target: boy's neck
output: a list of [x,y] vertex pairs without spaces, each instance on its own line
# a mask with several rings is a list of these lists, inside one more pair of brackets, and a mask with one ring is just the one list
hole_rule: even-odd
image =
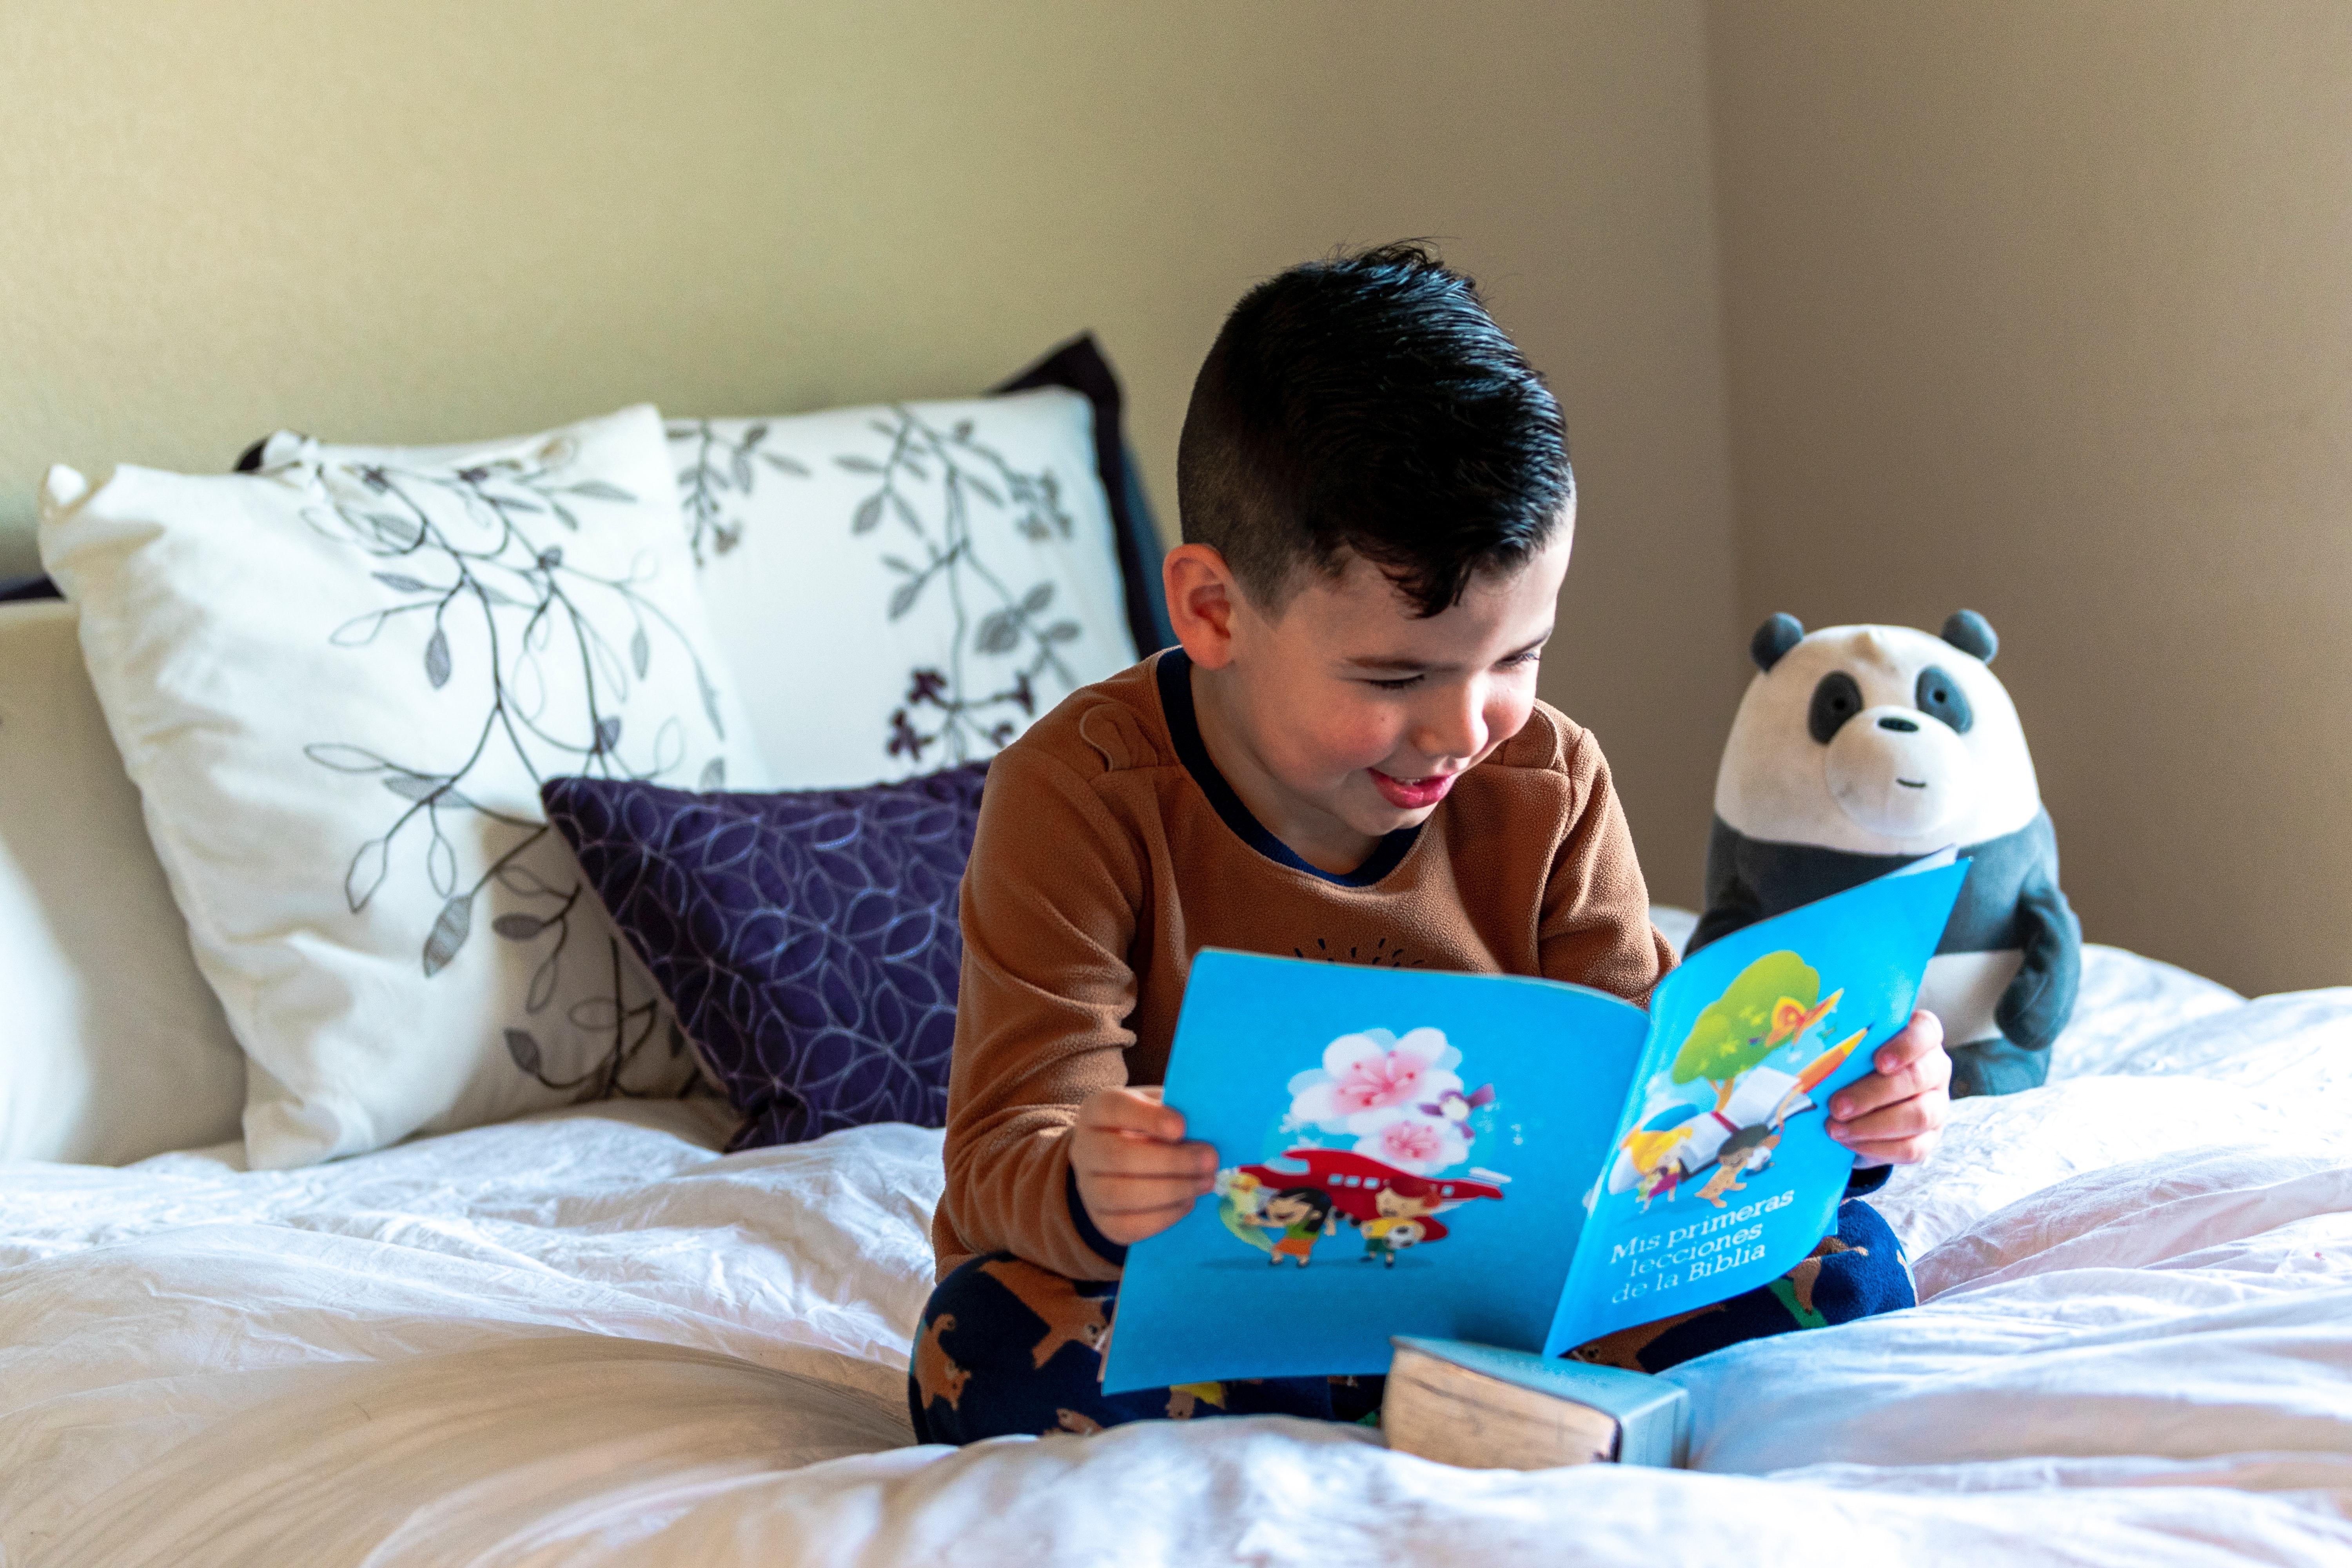
[[1371,858],[1381,842],[1333,816],[1301,802],[1282,787],[1258,759],[1238,711],[1240,696],[1233,670],[1209,670],[1195,663],[1189,666],[1196,728],[1210,760],[1248,811],[1265,830],[1308,865],[1335,877],[1351,874]]

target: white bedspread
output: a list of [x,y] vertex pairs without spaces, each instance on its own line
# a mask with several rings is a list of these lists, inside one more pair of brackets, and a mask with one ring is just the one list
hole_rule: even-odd
[[2095,948],[2081,1015],[2051,1087],[2004,1100],[1963,1102],[1937,1160],[1889,1184],[1881,1205],[1911,1243],[1925,1305],[1897,1316],[1738,1347],[1677,1371],[1698,1407],[1693,1471],[1455,1472],[1389,1453],[1364,1433],[1276,1419],[1145,1424],[1098,1436],[908,1448],[901,1369],[931,1268],[925,1224],[939,1183],[937,1134],[890,1126],[722,1159],[710,1119],[689,1106],[601,1107],[431,1140],[309,1172],[243,1174],[231,1149],[113,1169],[0,1164],[0,1567],[299,1564],[1150,1563],[2352,1563],[2352,989],[2243,1003],[2191,976]]

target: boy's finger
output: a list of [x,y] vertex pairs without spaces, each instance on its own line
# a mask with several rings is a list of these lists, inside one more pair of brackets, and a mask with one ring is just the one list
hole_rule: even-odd
[[1931,1132],[1916,1136],[1874,1143],[1855,1150],[1857,1168],[1869,1168],[1887,1164],[1913,1164],[1924,1161],[1936,1146],[1938,1137]]
[[1850,1121],[1884,1106],[1943,1089],[1949,1081],[1950,1061],[1939,1048],[1891,1070],[1882,1070],[1864,1077],[1832,1097],[1830,1114],[1833,1121]]
[[1927,1092],[1876,1110],[1850,1121],[1833,1122],[1831,1127],[1832,1136],[1840,1142],[1857,1149],[1871,1143],[1939,1131],[1948,1113],[1948,1099],[1938,1092]]
[[1856,1121],[1885,1107],[1913,1098],[1924,1089],[1924,1084],[1916,1080],[1915,1068],[1906,1068],[1895,1073],[1875,1072],[1854,1081],[1832,1097],[1829,1109],[1833,1126]]
[[1135,1215],[1174,1207],[1187,1210],[1209,1187],[1192,1179],[1178,1179],[1110,1176],[1091,1182],[1093,1192],[1087,1195],[1087,1209],[1098,1219],[1106,1215]]
[[1135,1133],[1171,1142],[1183,1138],[1185,1123],[1181,1113],[1159,1102],[1156,1091],[1150,1097],[1133,1089],[1091,1095],[1081,1108],[1081,1122],[1090,1126]]
[[1925,1059],[1943,1046],[1943,1030],[1939,1018],[1925,1010],[1916,1010],[1906,1026],[1874,1053],[1873,1065],[1879,1072],[1890,1074]]
[[1074,1153],[1082,1174],[1099,1175],[1184,1177],[1213,1176],[1217,1165],[1214,1147],[1203,1142],[1171,1143],[1121,1135]]
[[1852,1083],[1832,1097],[1828,1109],[1832,1119],[1846,1121],[1949,1080],[1949,1058],[1941,1050],[1943,1034],[1940,1021],[1933,1015],[1918,1009],[1904,1028],[1873,1053],[1874,1072]]

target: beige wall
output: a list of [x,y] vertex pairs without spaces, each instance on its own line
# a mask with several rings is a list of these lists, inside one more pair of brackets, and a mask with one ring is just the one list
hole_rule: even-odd
[[1097,328],[1127,374],[1148,482],[1163,510],[1189,373],[1223,307],[1255,278],[1341,242],[1444,236],[1563,395],[1583,490],[1583,527],[1546,691],[1601,731],[1660,893],[1695,898],[1714,756],[1743,676],[1743,634],[1769,611],[1932,626],[1960,603],[1994,619],[2089,930],[2256,989],[2352,980],[2352,12],[2337,5],[1787,3],[1407,7],[1333,4],[904,5],[153,2],[1,7],[0,573],[28,565],[31,484],[49,459],[211,468],[281,423],[345,438],[437,439],[530,427],[648,396],[680,413],[754,412],[972,390],[1079,327]]
[[969,393],[1078,328],[1095,327],[1125,373],[1150,491],[1171,509],[1173,440],[1192,367],[1230,300],[1254,279],[1340,243],[1441,235],[1562,393],[1585,496],[1580,550],[1545,689],[1601,731],[1662,894],[1696,897],[1714,752],[1737,690],[1728,488],[1705,123],[1705,37],[1696,4],[1368,8],[1355,4],[954,5],[262,3],[27,4],[0,7],[0,186],[10,197],[0,289],[0,573],[27,564],[31,487],[48,460],[213,468],[279,424],[349,440],[451,439],[541,426],[643,398],[696,414],[790,410],[855,399]]
[[2250,991],[2352,982],[2352,8],[2338,4],[1741,3],[1709,16],[1744,624],[1785,608],[1811,624],[1877,619],[1933,627],[1959,604],[1985,611],[2005,641],[1997,668],[2017,697],[2062,843],[2066,885],[2092,935],[2187,963]]

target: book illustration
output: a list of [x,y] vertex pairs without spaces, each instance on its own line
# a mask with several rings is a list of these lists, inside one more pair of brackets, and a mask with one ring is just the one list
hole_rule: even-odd
[[[1813,1280],[1787,1274],[1832,1232],[1854,1161],[1819,1113],[1904,1022],[1968,868],[1950,864],[1871,882],[1721,938],[1665,975],[1643,1005],[1577,985],[1528,976],[1358,967],[1204,949],[1194,957],[1163,1090],[1193,1137],[1219,1150],[1220,1175],[1184,1219],[1129,1247],[1103,1373],[1109,1392],[1235,1378],[1381,1373],[1398,1334],[1501,1346],[1548,1359],[1780,1282],[1802,1316]],[[1276,1323],[1282,1332],[1236,1332],[1235,1324]]]
[[1393,1268],[1405,1252],[1446,1238],[1450,1227],[1434,1215],[1476,1199],[1501,1199],[1507,1176],[1471,1163],[1475,1152],[1496,1139],[1497,1099],[1492,1083],[1466,1092],[1457,1070],[1462,1056],[1439,1029],[1423,1026],[1398,1037],[1383,1028],[1349,1032],[1325,1047],[1321,1066],[1297,1073],[1288,1082],[1290,1105],[1266,1138],[1278,1156],[1219,1171],[1215,1185],[1220,1220],[1235,1237],[1267,1254],[1269,1265],[1307,1268],[1318,1242],[1337,1237],[1342,1225],[1353,1226],[1364,1243],[1359,1259]]
[[1793,951],[1776,951],[1751,962],[1699,1016],[1669,1066],[1651,1078],[1636,1125],[1621,1141],[1605,1181],[1608,1194],[1633,1191],[1643,1211],[1660,1195],[1672,1202],[1683,1185],[1706,1174],[1696,1196],[1717,1209],[1746,1184],[1742,1178],[1768,1168],[1790,1117],[1817,1109],[1810,1092],[1842,1068],[1869,1032],[1867,1026],[1826,1047],[1819,1038],[1845,994],[1843,987],[1822,997],[1820,973]]

